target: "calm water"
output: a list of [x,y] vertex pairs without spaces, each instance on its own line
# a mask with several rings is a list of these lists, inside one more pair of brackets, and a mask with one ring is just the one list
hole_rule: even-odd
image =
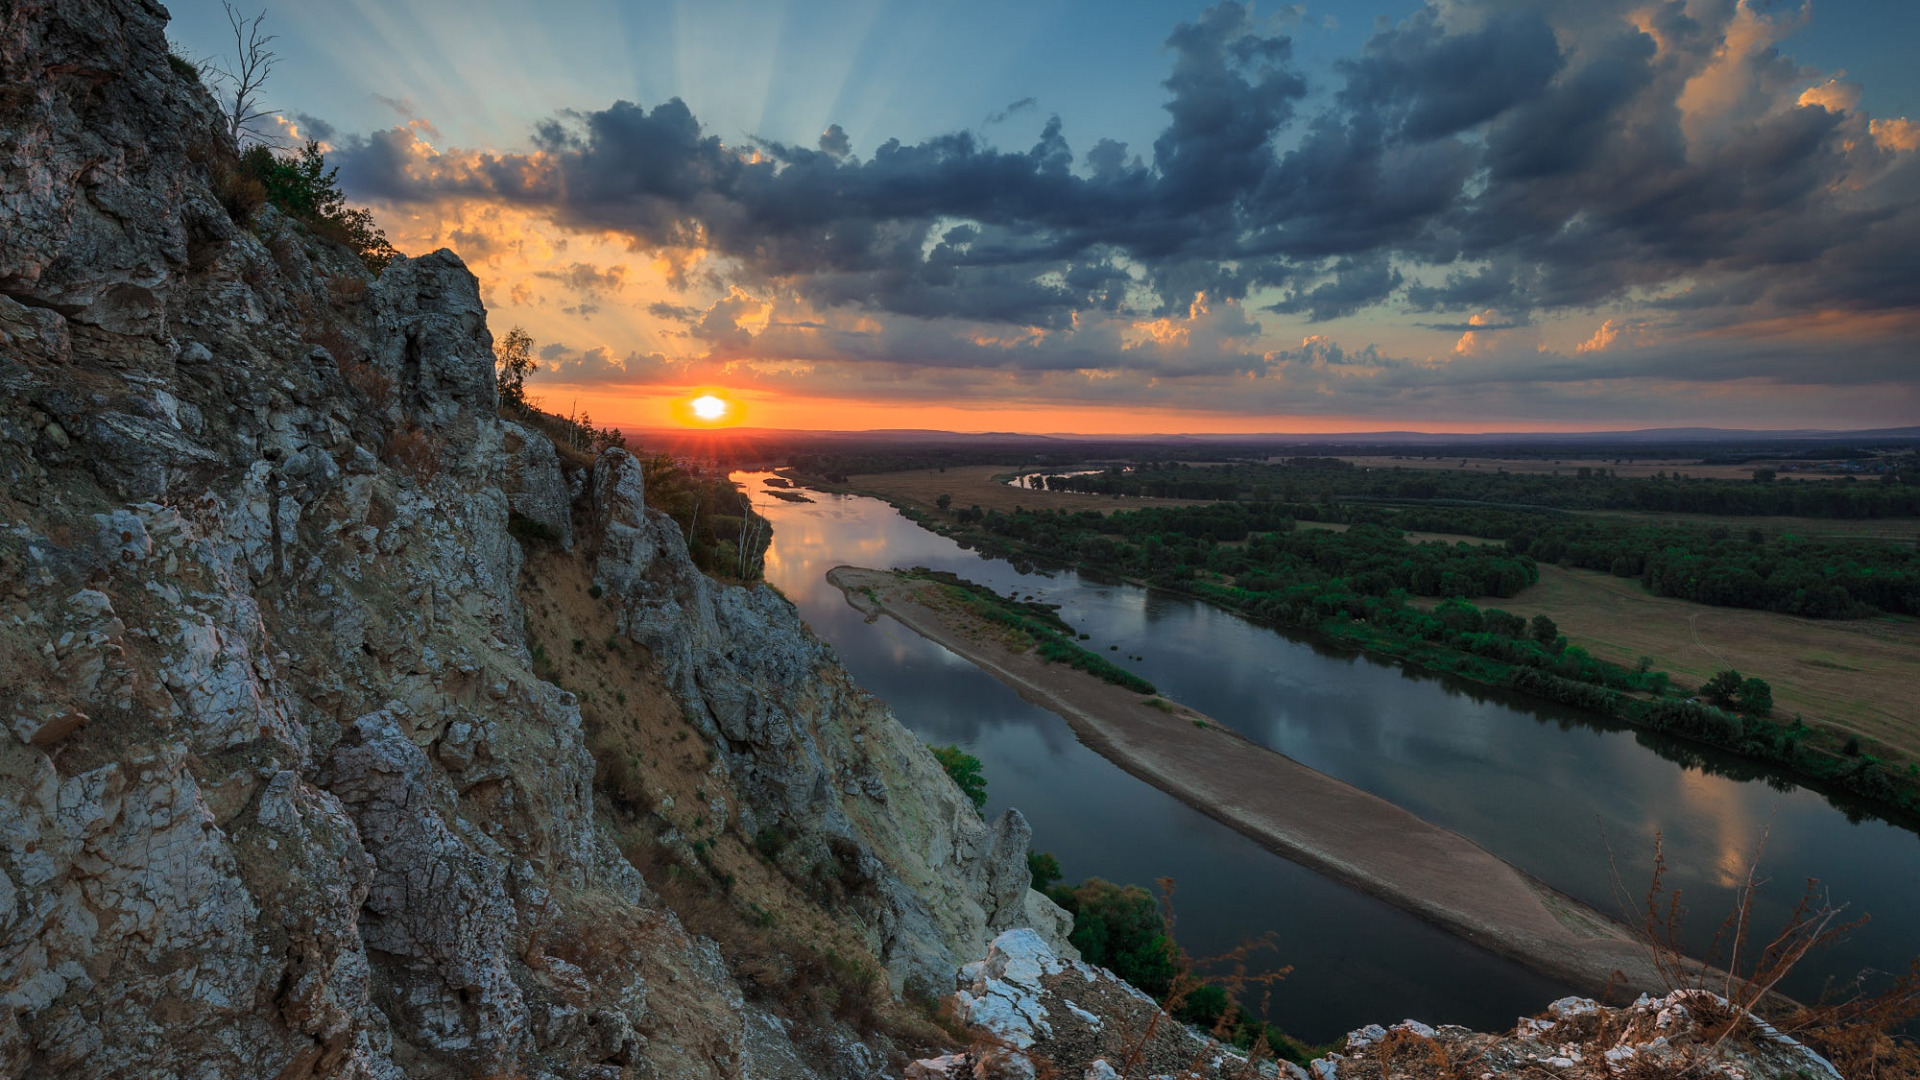
[[766,571],[861,683],[888,702],[902,721],[929,742],[959,744],[983,760],[992,812],[1017,805],[1033,825],[1035,848],[1056,853],[1070,881],[1092,875],[1140,884],[1173,877],[1181,943],[1200,956],[1268,931],[1278,934],[1272,961],[1295,969],[1273,992],[1272,1019],[1305,1038],[1326,1040],[1364,1023],[1410,1017],[1489,1028],[1509,1025],[1568,989],[1276,856],[1123,772],[1079,744],[1063,721],[890,619],[868,625],[823,578],[833,565],[929,566],[1050,603],[1109,656],[1153,681],[1165,693],[1312,767],[1363,787],[1466,836],[1560,889],[1609,912],[1637,911],[1649,877],[1655,833],[1665,835],[1670,885],[1684,890],[1690,937],[1703,948],[1718,927],[1764,833],[1762,927],[1777,928],[1811,876],[1871,924],[1800,968],[1787,989],[1816,997],[1824,980],[1871,969],[1901,971],[1920,950],[1920,835],[1870,818],[1854,823],[1822,796],[1726,758],[1592,723],[1581,714],[1478,693],[1361,658],[1336,655],[1190,600],[1067,573],[1024,573],[921,528],[877,500],[809,493],[815,504],[765,499],[762,473],[737,473],[775,528]]

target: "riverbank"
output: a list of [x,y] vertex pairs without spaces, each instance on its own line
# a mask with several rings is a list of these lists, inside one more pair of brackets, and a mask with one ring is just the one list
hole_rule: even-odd
[[[1088,566],[1069,553],[1047,550],[978,527],[959,526],[937,508],[878,490],[863,476],[857,486],[830,489],[880,498],[917,524],[981,551],[1021,563],[1079,567],[1196,599],[1262,624],[1311,637],[1319,643],[1397,662],[1406,667],[1586,710],[1631,726],[1713,748],[1778,769],[1823,795],[1848,814],[1867,812],[1913,830],[1920,819],[1920,764],[1884,742],[1859,739],[1854,731],[1816,721],[1746,716],[1686,700],[1683,694],[1630,692],[1528,663],[1513,663],[1507,648],[1463,650],[1448,643],[1382,631],[1364,617],[1349,618],[1314,607],[1298,615],[1273,609],[1271,593],[1253,593],[1194,577],[1115,575],[1111,565]],[[1620,667],[1614,674],[1632,680],[1638,668]],[[795,474],[790,478],[812,487],[817,481]],[[1051,501],[1058,493],[1036,493]]]
[[1665,985],[1646,946],[1632,929],[1545,885],[1456,833],[1438,827],[1380,798],[1257,745],[1197,712],[1155,696],[1142,695],[1062,664],[1049,664],[999,627],[943,595],[938,584],[886,572],[843,566],[829,572],[828,581],[871,620],[886,615],[975,664],[1033,703],[1063,717],[1083,742],[1130,773],[1288,858],[1427,919],[1485,948],[1592,990],[1664,992]]

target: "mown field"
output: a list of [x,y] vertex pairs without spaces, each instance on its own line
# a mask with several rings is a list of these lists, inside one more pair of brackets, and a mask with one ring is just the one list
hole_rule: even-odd
[[1376,456],[1344,456],[1358,468],[1385,469],[1397,468],[1545,475],[1571,475],[1582,467],[1607,469],[1622,477],[1639,478],[1678,473],[1702,479],[1750,480],[1755,468],[1775,468],[1780,480],[1818,481],[1839,479],[1839,474],[1808,471],[1824,463],[1757,460],[1736,464],[1707,464],[1698,459],[1650,458],[1619,459],[1512,457]]
[[1852,620],[1814,620],[1755,610],[1717,607],[1650,595],[1634,581],[1592,571],[1543,566],[1539,583],[1510,598],[1485,598],[1475,602],[1529,616],[1546,613],[1574,643],[1605,659],[1632,665],[1643,655],[1684,682],[1697,683],[1728,667],[1768,680],[1773,689],[1777,716],[1803,715],[1806,720],[1841,727],[1913,755],[1920,755],[1920,620],[1896,617]]
[[985,510],[1011,511],[1018,506],[1076,511],[1092,510],[1104,513],[1158,506],[1204,505],[1193,500],[1154,498],[1131,498],[1064,492],[1051,492],[1014,488],[994,478],[1019,471],[1006,465],[957,466],[941,471],[932,469],[855,475],[851,480],[850,488],[932,513],[941,494],[951,495],[953,508],[978,506]]

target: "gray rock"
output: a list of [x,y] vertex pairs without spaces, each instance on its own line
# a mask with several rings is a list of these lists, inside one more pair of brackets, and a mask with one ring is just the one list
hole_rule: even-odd
[[511,511],[532,521],[554,533],[562,550],[571,551],[574,543],[571,516],[571,496],[561,470],[557,453],[551,441],[542,434],[509,422],[503,422],[504,440],[502,488],[507,494]]
[[514,908],[506,891],[507,869],[496,859],[466,843],[442,817],[435,802],[452,803],[451,792],[436,792],[429,761],[389,713],[377,712],[356,720],[321,770],[321,783],[349,809],[374,869],[359,922],[360,936],[375,957],[390,1015],[408,1041],[490,1070],[503,1068],[530,1022],[525,1002],[510,973],[509,943],[517,930]]

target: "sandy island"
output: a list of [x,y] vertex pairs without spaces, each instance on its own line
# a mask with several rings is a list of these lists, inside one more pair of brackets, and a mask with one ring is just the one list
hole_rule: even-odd
[[885,614],[972,662],[1034,703],[1065,718],[1082,742],[1127,771],[1292,860],[1411,912],[1481,946],[1594,992],[1666,992],[1649,948],[1631,928],[1536,880],[1462,836],[1417,817],[1394,804],[1252,742],[1191,709],[1140,695],[1080,671],[1008,647],[1005,633],[943,599],[937,584],[875,570],[841,565],[826,576],[870,622]]

